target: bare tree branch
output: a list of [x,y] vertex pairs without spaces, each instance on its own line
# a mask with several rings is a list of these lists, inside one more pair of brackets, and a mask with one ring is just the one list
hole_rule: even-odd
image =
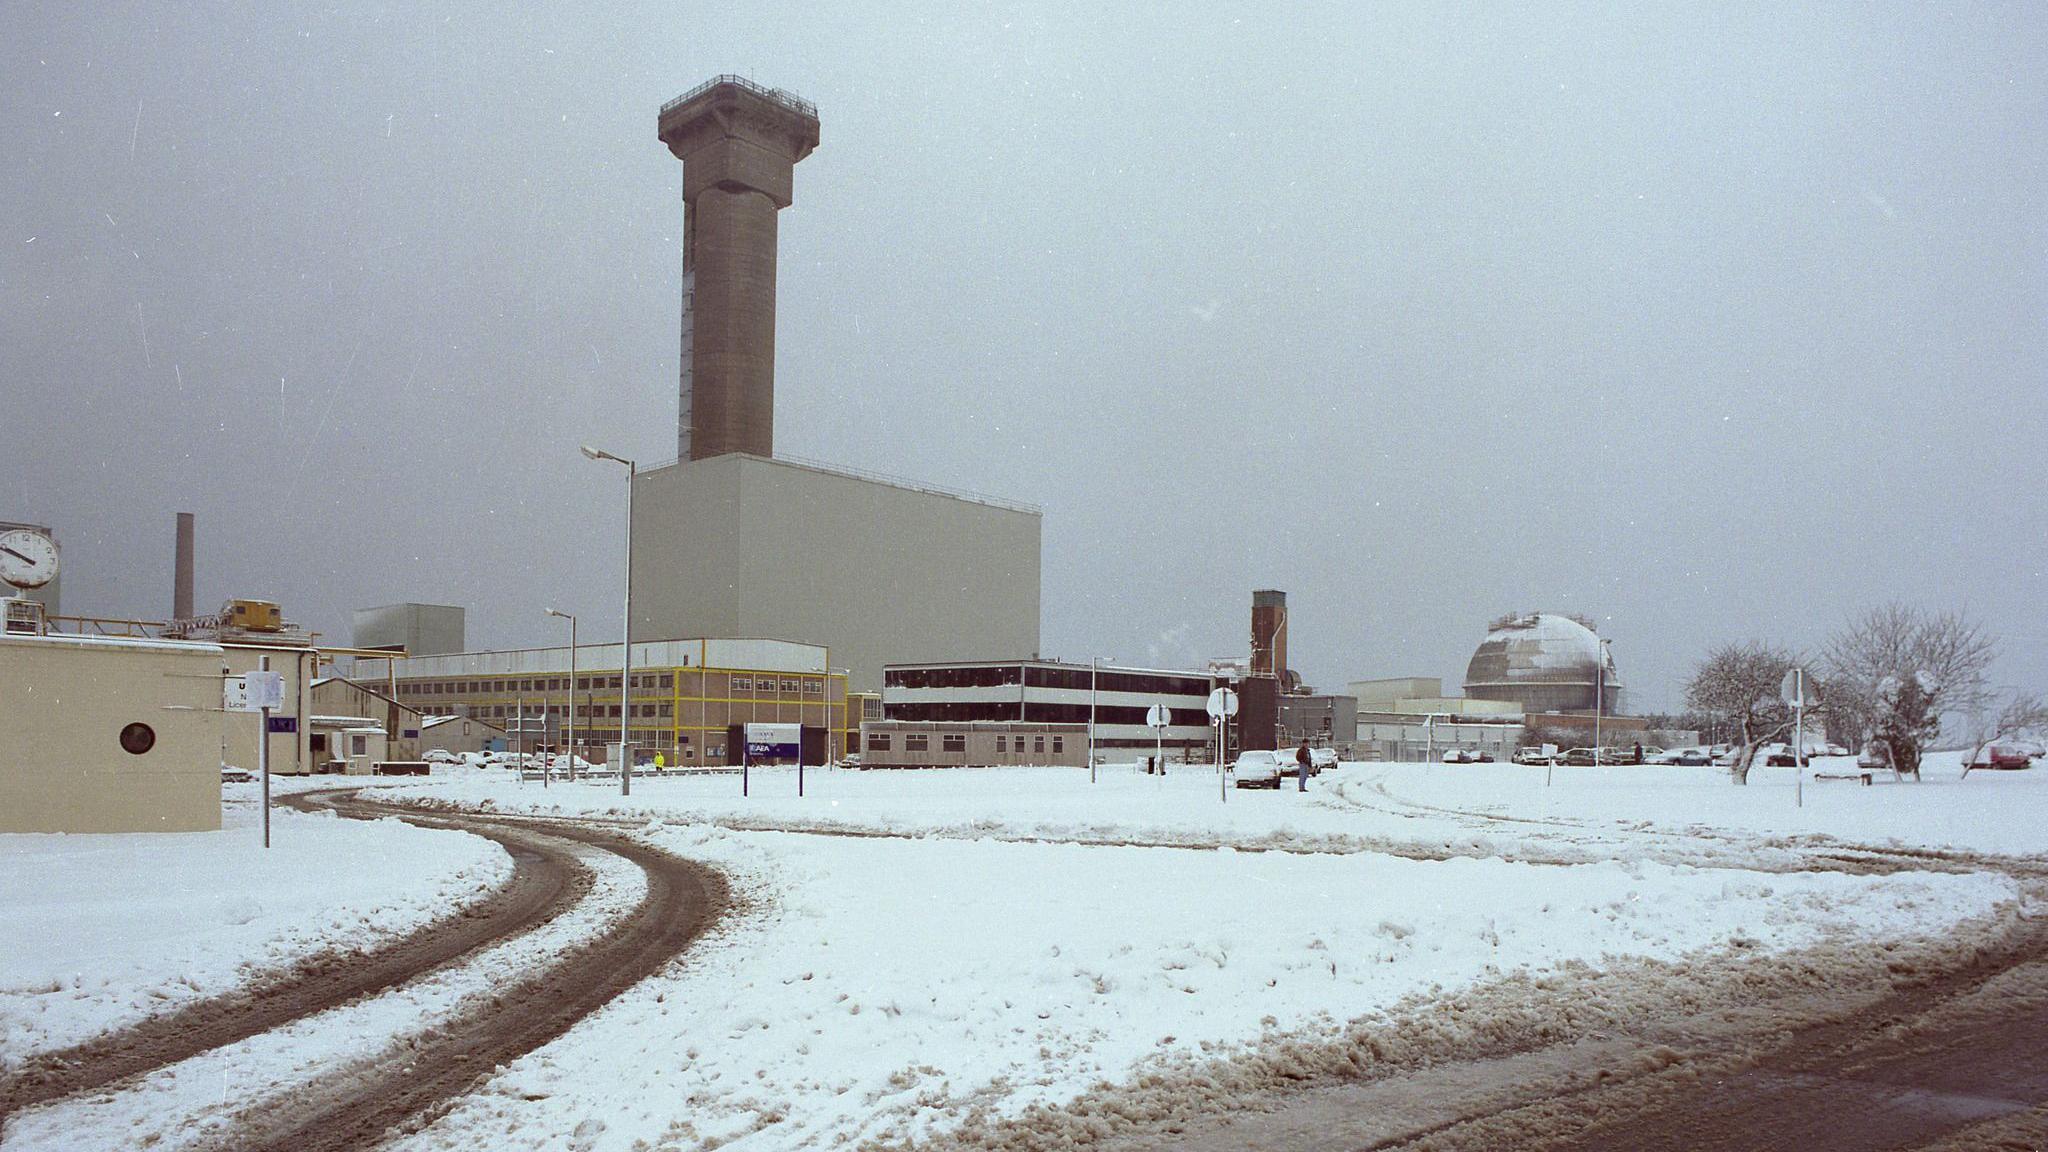
[[1740,741],[1730,772],[1732,782],[1745,785],[1757,747],[1784,733],[1793,723],[1792,713],[1779,696],[1781,683],[1795,661],[1791,654],[1756,640],[1745,644],[1729,643],[1713,650],[1697,667],[1686,689],[1687,708],[1721,719],[1739,733]]

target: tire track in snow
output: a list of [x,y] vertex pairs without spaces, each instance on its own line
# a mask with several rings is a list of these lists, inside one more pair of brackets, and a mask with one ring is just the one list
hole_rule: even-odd
[[[111,1085],[240,1041],[357,999],[378,994],[554,919],[576,903],[590,887],[590,871],[561,846],[516,828],[461,826],[498,843],[512,856],[515,870],[505,886],[487,898],[366,953],[337,948],[303,960],[278,977],[148,1019],[66,1049],[36,1054],[0,1084],[0,1135],[11,1113]],[[366,814],[343,792],[301,794],[281,801],[304,812],[329,806],[348,815],[373,819],[398,814],[385,809]],[[401,818],[424,827],[456,827],[456,822],[408,813]]]
[[[373,1146],[395,1131],[415,1131],[426,1126],[499,1068],[556,1039],[585,1017],[678,956],[722,915],[730,900],[726,884],[718,871],[636,842],[616,832],[541,820],[518,825],[490,815],[447,815],[438,817],[457,827],[503,831],[524,828],[619,855],[646,873],[646,897],[622,922],[470,1011],[294,1093],[290,1099],[237,1115],[233,1135],[216,1146],[243,1152],[333,1152]],[[351,814],[402,815],[396,807],[356,798]]]

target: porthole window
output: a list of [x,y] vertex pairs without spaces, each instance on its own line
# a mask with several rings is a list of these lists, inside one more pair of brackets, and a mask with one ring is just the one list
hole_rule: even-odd
[[122,729],[119,739],[123,749],[131,754],[140,755],[148,753],[154,746],[156,735],[152,727],[143,723],[135,722],[127,725]]

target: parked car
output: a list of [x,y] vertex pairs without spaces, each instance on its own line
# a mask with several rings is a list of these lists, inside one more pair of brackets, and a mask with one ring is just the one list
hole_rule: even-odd
[[1231,769],[1237,788],[1269,787],[1277,790],[1281,786],[1282,775],[1293,770],[1292,761],[1283,766],[1279,753],[1268,750],[1248,750],[1240,753]]
[[1659,762],[1664,764],[1682,766],[1707,766],[1713,764],[1713,758],[1706,749],[1696,747],[1675,750],[1665,754]]
[[1558,758],[1553,755],[1546,755],[1540,747],[1524,747],[1516,751],[1512,759],[1513,763],[1525,765],[1541,765],[1551,763]]
[[1337,767],[1339,762],[1336,750],[1331,748],[1310,748],[1311,759],[1310,766],[1311,776],[1318,775],[1325,769]]
[[1781,767],[1804,766],[1810,759],[1810,755],[1795,757],[1793,748],[1789,744],[1781,743],[1772,743],[1764,746],[1758,750],[1757,756],[1766,767]]
[[1978,752],[1971,767],[2004,770],[2024,769],[2030,766],[2031,758],[2024,749],[2013,744],[2000,742],[1987,745]]
[[221,783],[249,783],[256,780],[255,774],[244,768],[223,764],[221,768]]
[[1445,750],[1441,757],[1441,762],[1447,764],[1465,764],[1474,763],[1473,754],[1467,750],[1454,748]]
[[461,763],[461,758],[455,753],[442,749],[431,749],[424,753],[421,758],[425,761],[431,763],[452,764]]
[[1560,758],[1559,763],[1571,766],[1593,766],[1601,759],[1594,748],[1574,748],[1564,752]]

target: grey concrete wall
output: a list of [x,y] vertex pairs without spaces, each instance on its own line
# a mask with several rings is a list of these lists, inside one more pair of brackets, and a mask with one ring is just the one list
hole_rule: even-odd
[[412,655],[433,655],[464,652],[466,642],[466,610],[459,606],[415,603],[402,603],[356,610],[353,615],[352,642],[354,646],[367,648],[401,645]]
[[636,636],[767,636],[828,646],[831,667],[848,669],[853,690],[880,691],[884,664],[1031,656],[1039,651],[1041,519],[1040,515],[751,456],[733,455],[643,472],[635,493],[634,602]]

